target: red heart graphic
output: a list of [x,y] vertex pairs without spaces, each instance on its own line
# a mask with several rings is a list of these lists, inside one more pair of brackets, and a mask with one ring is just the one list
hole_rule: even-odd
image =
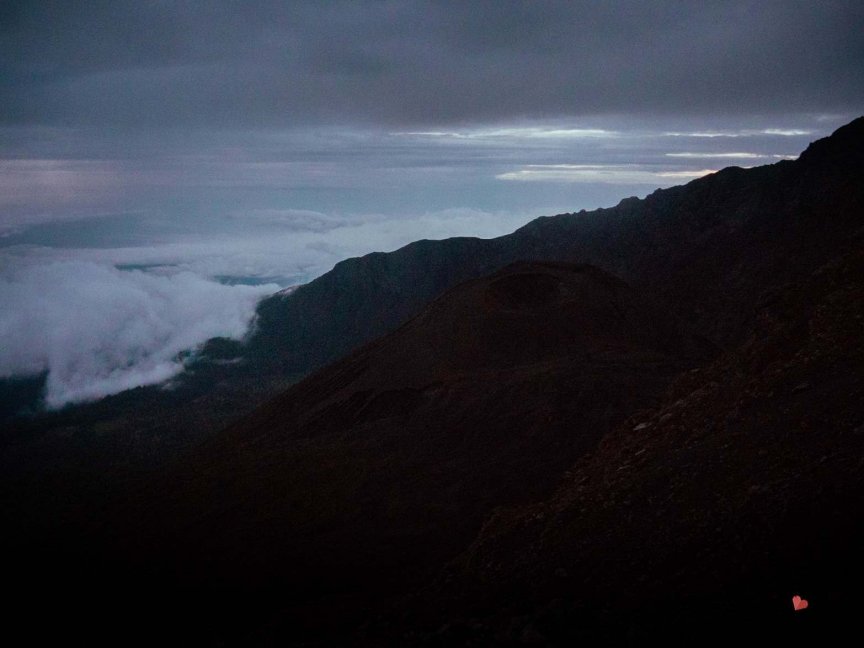
[[806,599],[802,599],[798,594],[792,597],[793,606],[795,611],[799,611],[808,608],[809,603]]

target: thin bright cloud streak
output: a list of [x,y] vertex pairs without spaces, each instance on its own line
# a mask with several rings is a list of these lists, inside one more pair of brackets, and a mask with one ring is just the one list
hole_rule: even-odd
[[620,133],[612,130],[592,128],[525,127],[506,127],[504,128],[484,128],[461,131],[412,131],[394,132],[390,134],[399,137],[407,137],[478,140],[487,139],[507,140],[540,139],[582,139],[611,138],[618,137]]
[[683,180],[695,179],[717,171],[716,169],[652,171],[633,165],[590,165],[568,164],[552,164],[548,165],[528,165],[521,169],[496,175],[496,179],[507,181],[528,182],[553,182],[598,183],[629,185],[633,184],[666,185]]
[[772,155],[744,152],[725,152],[721,153],[701,152],[677,152],[675,153],[666,153],[665,157],[692,159],[722,158],[739,159],[761,159],[774,157]]
[[723,130],[713,131],[668,131],[662,134],[668,137],[717,138],[740,138],[764,136],[799,137],[812,135],[814,131],[807,129],[793,129],[767,128],[762,129]]
[[701,170],[675,171],[658,172],[655,175],[662,178],[668,178],[676,180],[684,180],[700,178],[717,172],[717,169],[703,169]]

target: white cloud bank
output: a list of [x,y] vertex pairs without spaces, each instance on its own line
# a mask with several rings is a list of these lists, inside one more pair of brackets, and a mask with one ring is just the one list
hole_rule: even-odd
[[[257,301],[290,283],[304,283],[331,269],[339,260],[377,250],[392,250],[420,238],[444,238],[457,235],[497,236],[511,231],[531,220],[531,215],[454,208],[397,218],[373,214],[336,216],[308,210],[271,210],[241,212],[228,218],[228,229],[208,236],[194,235],[175,236],[175,242],[119,248],[73,248],[18,244],[0,250],[0,377],[31,375],[48,371],[46,404],[50,407],[94,399],[142,385],[161,383],[184,370],[176,355],[215,336],[241,338],[248,329]],[[283,285],[224,285],[210,278],[223,276],[281,281]],[[115,265],[138,266],[147,270],[122,271]]]
[[3,269],[65,261],[86,261],[108,266],[119,265],[151,266],[151,274],[160,273],[154,266],[165,266],[173,273],[183,270],[205,277],[231,276],[268,278],[283,277],[283,285],[307,282],[328,271],[341,260],[375,251],[391,251],[421,238],[440,239],[456,236],[496,237],[509,233],[536,217],[569,211],[566,206],[554,205],[525,212],[496,212],[465,208],[457,208],[396,216],[381,214],[330,214],[308,210],[283,209],[249,210],[233,214],[222,221],[221,228],[210,232],[173,233],[169,242],[154,241],[123,247],[50,247],[46,245],[24,244],[0,248],[0,278],[9,273]]
[[225,286],[185,271],[168,277],[136,271],[126,272],[98,263],[79,261],[24,266],[0,278],[0,341],[0,377],[37,374],[48,370],[46,404],[51,407],[98,398],[138,386],[163,382],[184,369],[177,355],[217,336],[240,338],[248,330],[258,299],[279,289],[276,285],[254,286]]

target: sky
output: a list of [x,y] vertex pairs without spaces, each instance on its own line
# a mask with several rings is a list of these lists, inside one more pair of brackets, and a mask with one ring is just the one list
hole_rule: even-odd
[[0,300],[1,378],[49,371],[47,401],[52,407],[167,378],[183,370],[176,354],[215,335],[244,336],[259,298],[283,287],[309,281],[346,257],[399,247],[412,240],[463,235],[490,237],[508,233],[537,216],[608,206],[730,166],[754,166],[793,158],[810,143],[864,112],[864,5],[860,1],[592,2],[354,2],[36,1],[0,3]]

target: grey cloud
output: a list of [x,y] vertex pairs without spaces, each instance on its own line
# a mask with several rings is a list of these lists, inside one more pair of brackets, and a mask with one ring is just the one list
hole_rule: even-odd
[[303,123],[434,124],[600,114],[727,114],[858,110],[864,98],[864,7],[857,1],[806,2],[776,1],[619,3],[523,2],[261,2],[233,3],[49,2],[15,3],[7,12],[0,53],[0,119],[6,123],[150,125],[205,124],[235,127],[287,126]]
[[[795,156],[810,142],[840,124],[803,115],[776,117],[713,120],[596,118],[531,121],[481,126],[456,126],[439,130],[327,127],[233,131],[196,129],[148,134],[86,128],[0,127],[0,138],[11,142],[0,159],[0,238],[25,228],[60,220],[71,221],[126,213],[129,233],[144,243],[189,234],[205,236],[243,224],[252,229],[281,224],[283,228],[326,232],[356,214],[408,215],[463,206],[487,211],[541,209],[553,204],[565,210],[603,206],[633,192],[642,194],[645,184],[668,185],[668,176],[607,174],[599,182],[621,189],[596,191],[589,187],[591,175],[581,174],[582,182],[549,201],[544,193],[542,204],[528,186],[521,190],[499,179],[533,165],[640,165],[655,173],[697,171],[720,166],[699,159],[731,158],[743,151],[756,162]],[[522,176],[540,177],[535,171]]]

